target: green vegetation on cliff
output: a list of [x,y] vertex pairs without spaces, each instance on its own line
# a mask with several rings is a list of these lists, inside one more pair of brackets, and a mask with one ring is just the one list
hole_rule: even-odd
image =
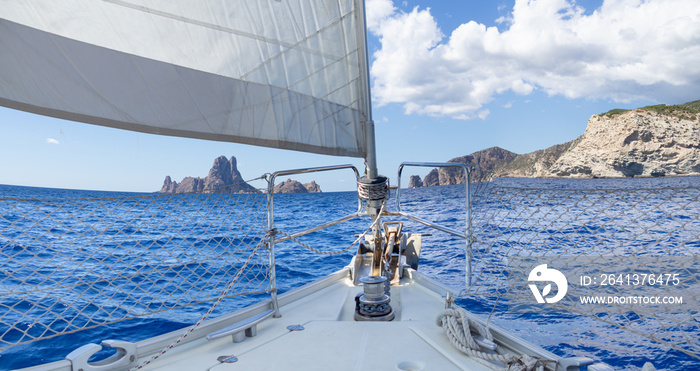
[[[639,109],[647,110],[670,116],[674,116],[683,119],[696,120],[698,113],[700,113],[700,100],[693,101],[678,105],[667,105],[663,104],[646,106]],[[601,116],[605,116],[610,117],[630,111],[630,110],[617,108],[601,114]]]
[[664,105],[664,104],[648,106],[641,109],[643,109],[656,112],[662,114],[670,116],[674,116],[683,119],[696,120],[697,115],[700,111],[700,100],[698,100],[678,105]]
[[604,113],[603,113],[599,115],[604,116],[611,117],[620,114],[630,111],[631,110],[625,109],[616,108]]

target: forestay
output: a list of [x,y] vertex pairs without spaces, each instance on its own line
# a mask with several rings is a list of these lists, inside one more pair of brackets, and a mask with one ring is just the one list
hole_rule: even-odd
[[0,105],[69,120],[158,134],[233,142],[334,155],[365,157],[368,97],[363,6],[360,0],[106,0],[100,1],[58,0],[0,0]]

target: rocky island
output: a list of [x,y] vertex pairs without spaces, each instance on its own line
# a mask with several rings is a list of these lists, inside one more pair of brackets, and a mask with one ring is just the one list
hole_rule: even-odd
[[215,161],[207,176],[203,179],[198,177],[186,177],[180,182],[172,181],[171,176],[166,176],[164,183],[159,193],[177,193],[200,192],[231,193],[260,193],[257,189],[245,182],[237,168],[237,162],[236,158],[232,156],[229,161],[225,156],[219,156]]
[[[470,155],[454,158],[448,161],[463,163],[491,173],[498,177],[581,178],[604,178],[647,176],[669,176],[700,175],[700,100],[684,104],[671,106],[663,105],[651,106],[630,110],[615,110],[599,115],[594,115],[589,119],[585,133],[572,141],[541,150],[521,155],[496,147],[476,152]],[[440,168],[432,170],[422,181],[419,176],[412,176],[408,187],[446,185],[464,183],[460,168]]]
[[289,179],[274,186],[274,193],[322,193],[320,186],[314,181],[309,183],[303,184],[295,180]]
[[[203,179],[198,177],[186,177],[180,182],[173,181],[170,176],[166,176],[162,187],[159,193],[179,193],[202,192],[231,193],[260,193],[260,191],[245,182],[237,168],[237,161],[235,157],[228,159],[224,156],[220,156],[215,161],[207,176]],[[288,179],[274,186],[274,193],[321,193],[321,187],[314,181],[309,183],[303,184],[295,180]]]

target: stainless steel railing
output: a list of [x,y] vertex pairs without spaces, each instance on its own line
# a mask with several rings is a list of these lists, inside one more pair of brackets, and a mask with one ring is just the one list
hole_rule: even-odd
[[[465,282],[467,287],[471,284],[472,262],[472,245],[474,241],[473,234],[471,208],[472,203],[470,169],[467,165],[458,163],[411,162],[405,162],[399,166],[397,178],[396,201],[397,212],[386,211],[381,215],[392,216],[400,216],[434,229],[453,235],[466,240],[465,253]],[[463,232],[425,220],[401,210],[401,176],[403,169],[408,166],[431,167],[455,167],[464,169],[466,193],[466,200],[465,211],[466,227]],[[275,233],[274,218],[274,189],[276,177],[282,176],[349,169],[353,170],[357,181],[361,178],[356,166],[350,165],[338,165],[333,166],[287,170],[275,172],[269,176],[267,193],[268,201],[268,229],[271,233],[269,237],[270,259],[270,277],[273,307],[276,317],[280,315],[277,300],[277,287],[275,265],[275,244],[328,228],[353,219],[357,217],[370,216],[365,212],[363,213],[363,202],[358,196],[358,208],[356,212],[330,222],[278,238]]]
[[[397,214],[411,220],[446,233],[462,238],[466,240],[465,253],[465,283],[468,288],[471,284],[471,278],[472,268],[471,264],[473,256],[472,245],[474,241],[472,223],[472,203],[471,184],[470,169],[466,164],[458,163],[411,162],[404,162],[398,167],[396,198]],[[435,168],[444,167],[455,167],[464,169],[466,193],[466,203],[465,207],[466,223],[466,227],[464,232],[462,232],[430,222],[409,214],[401,210],[401,176],[403,169],[408,166],[421,167],[431,167]]]
[[280,238],[276,237],[274,222],[274,191],[275,181],[278,176],[286,176],[300,174],[348,169],[354,170],[356,181],[360,178],[359,172],[355,166],[347,164],[341,165],[321,167],[296,169],[280,171],[274,173],[269,176],[267,195],[268,207],[267,206],[268,218],[269,244],[270,254],[270,275],[271,297],[273,308],[275,312],[274,317],[279,318],[279,306],[277,298],[277,289],[275,259],[275,244],[284,241],[311,233],[336,225],[362,215],[362,202],[358,199],[358,210],[354,213],[334,221]]

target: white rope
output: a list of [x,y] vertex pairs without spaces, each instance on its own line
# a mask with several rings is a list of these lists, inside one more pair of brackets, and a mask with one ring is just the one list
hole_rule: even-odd
[[373,184],[369,183],[363,183],[362,181],[358,181],[357,186],[358,197],[362,200],[369,201],[387,201],[390,197],[390,188],[388,178],[384,178],[384,182],[380,183]]
[[472,331],[489,340],[493,340],[493,336],[485,326],[468,318],[466,310],[459,308],[451,308],[444,311],[437,316],[436,320],[436,324],[444,329],[447,336],[451,343],[459,350],[469,356],[483,359],[489,361],[500,362],[505,364],[504,370],[511,371],[538,371],[544,369],[542,360],[523,354],[519,357],[511,354],[501,354],[488,352],[479,345],[473,338]]

